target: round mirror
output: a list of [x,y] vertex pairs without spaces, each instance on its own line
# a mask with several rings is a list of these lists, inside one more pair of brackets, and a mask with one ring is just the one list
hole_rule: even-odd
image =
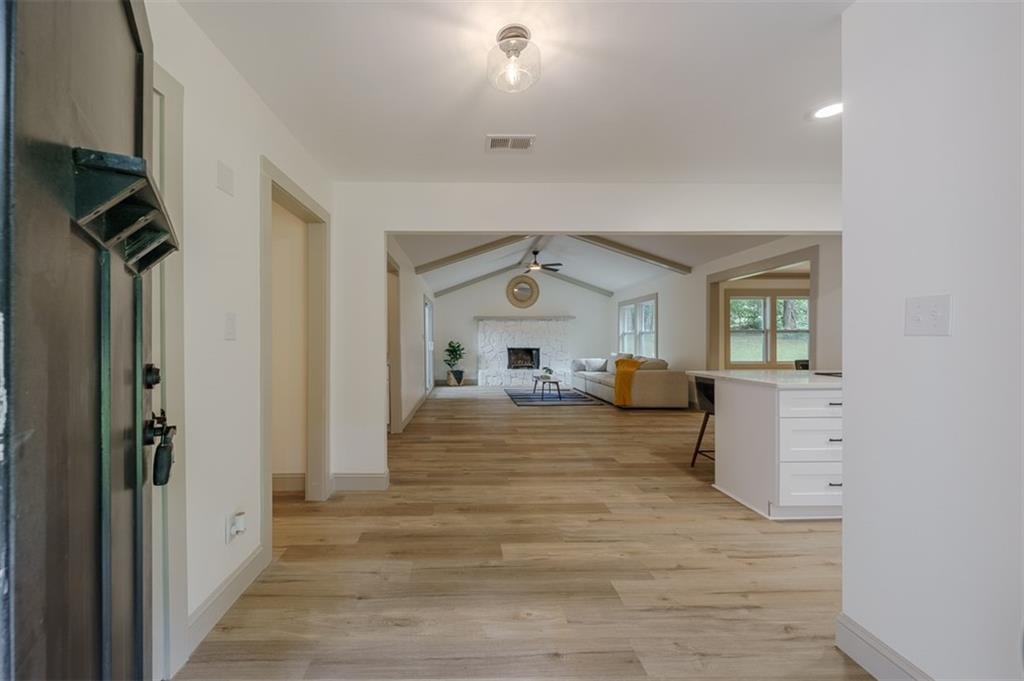
[[529,307],[535,303],[539,296],[539,287],[536,281],[530,277],[525,275],[521,275],[513,278],[508,284],[506,291],[507,297],[510,303],[515,306],[521,308]]

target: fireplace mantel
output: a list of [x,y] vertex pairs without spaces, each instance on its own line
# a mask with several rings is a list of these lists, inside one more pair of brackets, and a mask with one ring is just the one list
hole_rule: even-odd
[[473,321],[563,321],[575,320],[575,316],[567,315],[562,316],[475,316]]

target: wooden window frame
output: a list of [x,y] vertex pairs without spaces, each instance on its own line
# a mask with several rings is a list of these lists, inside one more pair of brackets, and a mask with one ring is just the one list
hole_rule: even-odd
[[644,303],[653,302],[654,306],[654,353],[652,357],[658,357],[659,337],[659,327],[660,329],[658,293],[650,294],[626,300],[620,301],[618,305],[616,322],[617,328],[618,351],[622,353],[622,339],[623,333],[621,325],[622,308],[631,305],[635,306],[634,327],[632,334],[634,338],[634,354],[638,354],[640,349],[640,323],[639,306]]
[[[808,349],[813,348],[814,328],[810,291],[798,289],[725,289],[724,302],[721,324],[723,328],[725,363],[726,369],[794,369],[794,362],[778,362],[777,357],[777,330],[775,326],[775,312],[779,298],[804,298],[808,300]],[[731,302],[732,298],[760,298],[769,299],[765,331],[767,339],[767,362],[733,362],[731,355]]]

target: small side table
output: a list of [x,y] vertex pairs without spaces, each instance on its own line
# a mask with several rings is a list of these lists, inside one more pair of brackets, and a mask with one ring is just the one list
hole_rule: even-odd
[[541,400],[545,399],[545,387],[547,390],[547,394],[551,396],[551,386],[553,385],[557,392],[558,398],[561,402],[562,398],[560,387],[560,379],[542,375],[534,375],[533,393],[536,394],[538,384],[540,384],[541,390]]

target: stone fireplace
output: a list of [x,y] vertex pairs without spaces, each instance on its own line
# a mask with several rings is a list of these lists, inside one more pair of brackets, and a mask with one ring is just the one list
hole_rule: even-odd
[[571,358],[568,343],[570,325],[573,318],[569,316],[557,317],[477,317],[477,364],[478,384],[482,386],[532,386],[534,376],[542,366],[550,367],[556,376],[568,383]]
[[509,347],[507,351],[508,362],[507,369],[540,369],[540,348],[518,347]]

